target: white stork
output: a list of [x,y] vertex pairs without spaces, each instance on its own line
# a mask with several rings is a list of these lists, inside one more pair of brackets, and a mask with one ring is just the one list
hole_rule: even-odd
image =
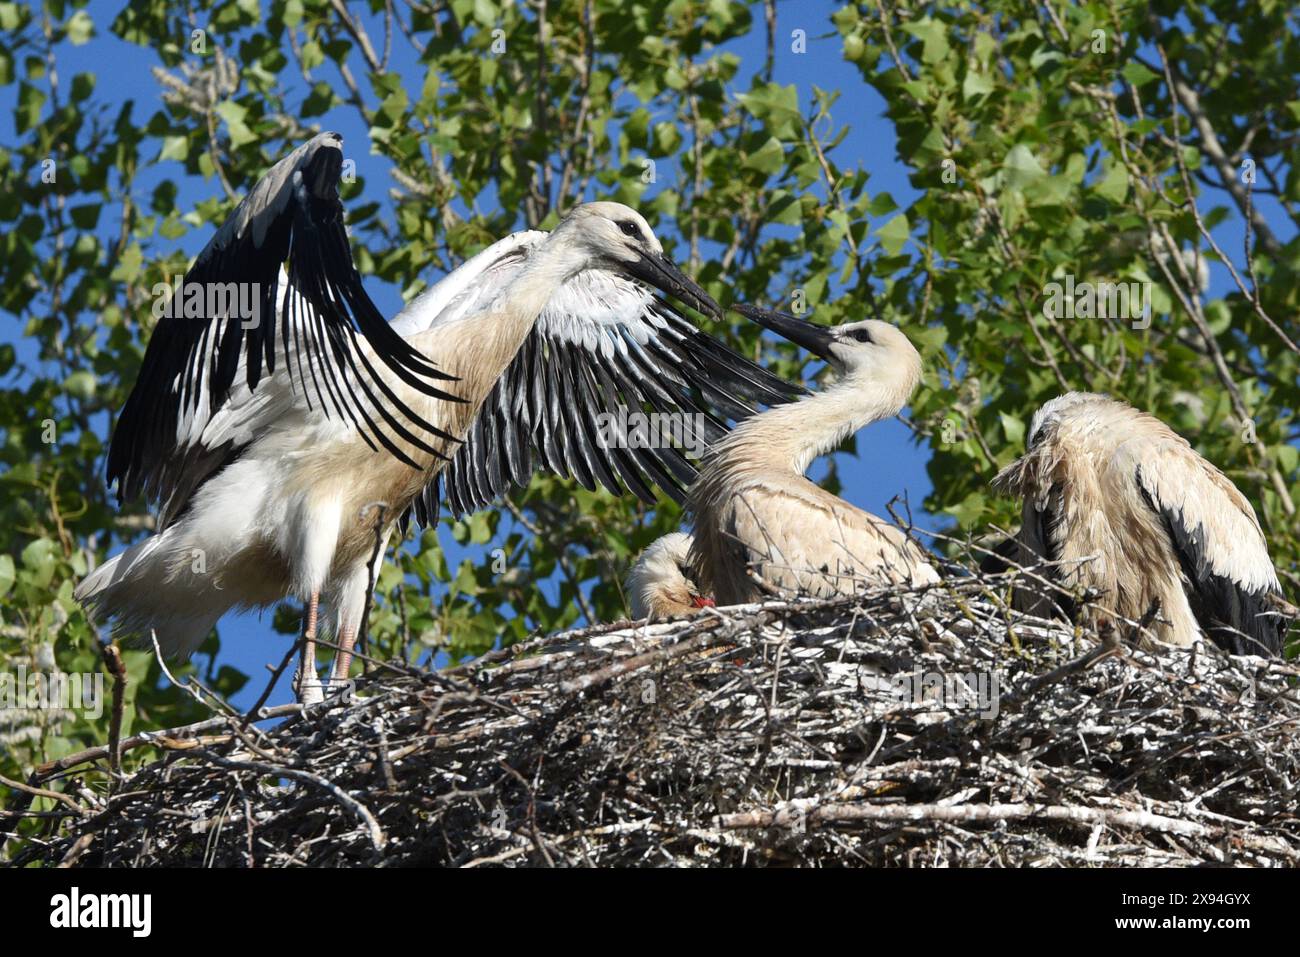
[[165,655],[187,659],[227,610],[268,606],[292,594],[306,606],[298,690],[303,700],[319,700],[314,644],[321,594],[336,611],[340,652],[334,674],[345,675],[371,576],[376,534],[375,502],[385,505],[384,541],[400,515],[433,526],[438,516],[440,473],[456,513],[486,505],[541,466],[618,493],[624,485],[649,502],[656,487],[681,500],[695,472],[680,448],[606,448],[597,435],[597,416],[624,408],[701,416],[709,441],[725,433],[725,420],[751,414],[754,402],[784,402],[799,392],[700,332],[643,283],[718,317],[718,305],[668,260],[643,217],[620,203],[592,203],[578,207],[554,231],[514,233],[476,256],[410,304],[390,326],[366,295],[351,257],[337,185],[342,162],[341,137],[325,132],[292,152],[261,179],[194,261],[184,284],[255,284],[262,320],[251,326],[224,311],[161,319],[151,338],[137,382],[116,425],[107,472],[123,500],[143,494],[162,503],[157,532],[98,568],[77,587],[77,599],[112,616],[117,633],[156,636]]
[[[1100,593],[1099,603],[1116,615],[1135,623],[1156,614],[1150,627],[1158,641],[1189,646],[1203,633],[1235,654],[1281,653],[1286,626],[1279,582],[1252,505],[1230,480],[1161,420],[1102,394],[1072,392],[1050,400],[1035,413],[1030,426],[1026,454],[996,475],[994,486],[1024,498],[1023,525],[1017,537],[1020,565],[1054,562],[1045,572],[1068,590],[1081,586]],[[1049,616],[1057,605],[1069,618],[1079,617],[1073,601],[1064,596],[1054,600],[1025,592],[1017,593],[1016,603],[1023,610]],[[1090,607],[1084,617],[1096,620],[1103,614]]]
[[692,580],[688,565],[688,557],[691,545],[691,536],[681,532],[674,532],[661,537],[644,550],[628,574],[625,585],[633,619],[657,620],[692,616],[701,609],[715,604],[713,598],[702,593]]
[[804,477],[811,462],[866,425],[900,412],[919,381],[922,360],[905,335],[890,324],[872,320],[827,328],[784,314],[741,305],[736,310],[828,361],[838,378],[832,385],[795,403],[774,408],[745,420],[711,449],[689,494],[688,507],[693,515],[694,541],[689,561],[698,585],[724,606],[762,598],[748,571],[779,591],[823,597],[854,593],[872,585],[904,582],[920,585],[939,581],[921,550],[899,528],[836,497]]

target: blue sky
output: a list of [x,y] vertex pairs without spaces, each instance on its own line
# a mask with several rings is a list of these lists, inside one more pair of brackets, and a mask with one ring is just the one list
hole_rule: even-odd
[[[833,111],[837,123],[850,125],[850,133],[833,155],[841,169],[861,165],[871,172],[871,192],[888,191],[904,207],[916,196],[896,152],[892,125],[882,117],[884,102],[861,81],[857,69],[840,58],[840,40],[827,18],[839,4],[804,2],[778,6],[775,81],[797,86],[801,104],[809,104],[813,87],[850,90]],[[859,456],[839,456],[845,497],[860,506],[883,515],[890,500],[906,494],[921,528],[938,525],[918,505],[932,490],[925,472],[926,450],[915,445],[908,427],[893,419],[870,427],[858,437]],[[142,124],[160,105],[159,88],[149,70],[160,62],[150,50],[124,43],[106,30],[121,3],[92,0],[87,10],[96,24],[96,37],[82,47],[63,44],[58,51],[59,70],[65,84],[82,70],[97,74],[96,101],[110,114],[126,99],[136,100],[135,120]],[[236,705],[250,706],[262,686],[263,665],[279,662],[291,639],[272,632],[269,614],[228,617],[222,624],[222,651],[218,660],[254,677],[236,700]],[[387,161],[368,152],[368,134],[352,107],[342,107],[317,120],[322,127],[342,132],[347,151],[367,185],[364,199],[387,203],[386,192],[392,183]],[[177,163],[165,162],[144,170],[136,183],[141,196],[161,178],[176,178],[181,188],[177,203],[182,210],[221,191],[217,182],[187,177]],[[742,58],[739,93],[747,87],[751,73],[761,67],[765,53],[761,24],[749,36],[727,46]],[[395,61],[411,92],[418,94],[425,75],[409,45],[394,41]],[[398,288],[371,279],[366,286],[379,307],[394,316],[403,303]],[[468,550],[458,547],[444,531],[442,539],[452,568],[466,556],[478,562],[498,543]],[[21,361],[31,363],[35,354],[14,322],[0,326],[0,340],[16,343]],[[0,90],[0,138],[13,137],[12,114],[15,86]],[[1226,249],[1240,249],[1241,227],[1237,217],[1230,217],[1217,236]],[[179,246],[192,255],[206,242],[209,232],[201,229],[182,238]],[[791,53],[789,38],[794,28],[807,31],[807,52]],[[271,703],[289,700],[288,681],[283,681]],[[1215,292],[1223,292],[1223,269],[1215,267]],[[1271,216],[1283,237],[1291,234],[1284,220]],[[499,539],[504,540],[510,524],[501,523]],[[814,477],[824,473],[824,466],[814,467]],[[440,277],[424,277],[430,284]]]

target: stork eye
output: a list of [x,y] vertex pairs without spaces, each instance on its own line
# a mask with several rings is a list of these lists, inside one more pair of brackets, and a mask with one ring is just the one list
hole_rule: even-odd
[[849,337],[858,342],[863,343],[872,343],[873,341],[868,330],[864,329],[857,329],[849,333]]
[[631,221],[624,221],[619,224],[620,231],[631,238],[641,239],[641,232],[637,224]]

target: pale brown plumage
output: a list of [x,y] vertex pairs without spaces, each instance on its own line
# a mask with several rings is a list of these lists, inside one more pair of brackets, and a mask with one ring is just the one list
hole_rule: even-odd
[[694,518],[694,543],[689,561],[698,585],[724,605],[759,599],[763,590],[750,578],[750,571],[776,592],[826,597],[857,592],[887,583],[927,584],[939,580],[922,551],[895,526],[827,492],[803,475],[813,460],[868,423],[899,413],[920,377],[921,359],[905,335],[885,322],[867,321],[829,329],[779,314],[741,306],[742,313],[826,358],[840,376],[833,385],[794,404],[772,409],[742,423],[714,447],[690,492],[689,506]]
[[675,532],[661,537],[644,550],[628,574],[625,584],[629,605],[634,619],[658,620],[691,616],[704,607],[714,605],[713,599],[701,593],[695,584],[688,569],[688,556],[691,545],[691,537],[685,533]]
[[[1098,605],[1131,622],[1159,612],[1149,629],[1159,641],[1188,646],[1204,632],[1234,653],[1281,652],[1286,621],[1273,610],[1282,607],[1280,585],[1253,507],[1231,481],[1160,420],[1109,397],[1090,393],[1070,393],[1049,401],[1035,414],[1029,431],[1028,452],[997,475],[994,485],[1024,498],[1023,523],[1018,537],[1021,564],[1061,562],[1047,573],[1069,589],[1079,586],[1099,592]],[[1049,615],[1056,603],[1069,615],[1093,620],[1107,616],[1092,607],[1079,613],[1065,595],[1056,602],[1022,592],[1016,602],[1024,610]]]

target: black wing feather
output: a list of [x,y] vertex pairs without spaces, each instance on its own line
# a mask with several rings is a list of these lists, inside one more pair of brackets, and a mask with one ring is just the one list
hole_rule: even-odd
[[[616,493],[625,487],[648,505],[657,501],[655,489],[681,503],[697,472],[691,460],[678,447],[629,449],[598,440],[599,416],[604,413],[676,413],[703,417],[705,441],[711,442],[727,432],[728,421],[738,421],[755,412],[758,404],[780,404],[804,395],[804,390],[773,375],[702,332],[664,302],[652,298],[640,320],[650,337],[643,346],[627,328],[609,325],[598,333],[616,337],[613,356],[561,336],[541,322],[534,328],[480,410],[466,438],[445,470],[446,505],[456,517],[491,505],[514,486],[524,486],[537,466],[577,481],[590,490],[599,484]],[[415,519],[422,524],[436,513],[430,498],[438,493],[432,483],[416,503]]]
[[[1058,480],[1052,484],[1047,495],[1046,508],[1040,509],[1031,504],[1030,509],[1036,528],[1038,540],[1043,543],[1044,553],[1043,558],[1052,563],[1061,561],[1061,526],[1064,520],[1063,486]],[[1052,600],[1066,620],[1074,621],[1077,613],[1077,603],[1068,595],[1062,592],[1054,592]],[[1061,567],[1053,565],[1043,571],[1048,578],[1060,578],[1062,571]]]
[[1253,591],[1227,576],[1216,573],[1211,567],[1208,556],[1206,529],[1200,524],[1190,528],[1181,509],[1159,506],[1144,485],[1139,467],[1135,472],[1135,480],[1146,504],[1161,518],[1179,562],[1190,607],[1201,629],[1218,645],[1231,654],[1282,654],[1287,623],[1273,608],[1269,588]]
[[[243,358],[250,391],[282,361],[294,370],[294,377],[312,405],[328,415],[350,420],[371,448],[379,447],[414,466],[393,437],[433,455],[440,454],[429,438],[451,439],[401,402],[387,383],[385,372],[433,398],[460,401],[433,383],[451,380],[393,330],[365,292],[351,255],[337,187],[343,159],[340,136],[325,132],[300,147],[269,171],[207,244],[183,279],[183,289],[257,289],[258,321],[249,324],[227,307],[209,315],[206,298],[202,316],[167,316],[160,320],[152,335],[135,384],[118,419],[108,456],[107,473],[123,501],[140,495],[177,504],[177,489],[195,486],[196,477],[183,471],[200,458],[187,454],[202,426],[228,400]],[[284,315],[276,315],[281,265],[288,265]],[[368,342],[384,367],[378,370],[357,344],[358,333]],[[184,437],[177,430],[191,422]]]

